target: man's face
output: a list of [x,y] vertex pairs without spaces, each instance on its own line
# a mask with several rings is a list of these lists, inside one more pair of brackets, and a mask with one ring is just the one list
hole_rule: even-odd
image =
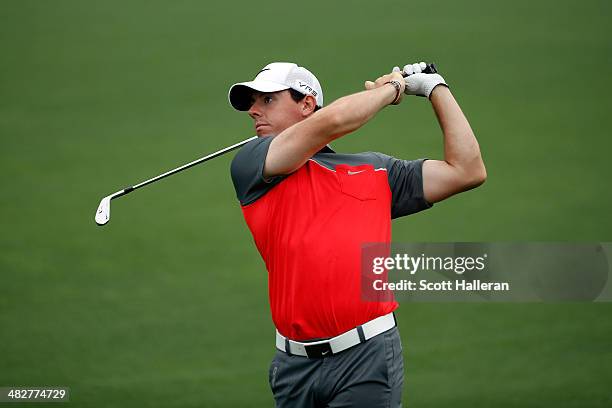
[[277,135],[287,128],[300,121],[305,118],[303,106],[301,102],[296,103],[292,98],[288,90],[271,93],[262,93],[254,91],[251,97],[253,104],[248,111],[249,116],[254,120],[254,124],[257,136],[262,136]]

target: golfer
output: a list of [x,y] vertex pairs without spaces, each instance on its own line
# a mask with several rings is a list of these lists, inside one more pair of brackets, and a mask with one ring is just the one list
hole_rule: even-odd
[[[276,329],[276,353],[269,369],[269,382],[277,407],[400,407],[403,381],[403,361],[401,341],[393,312],[399,305],[394,301],[368,302],[361,300],[361,244],[391,241],[391,219],[415,213],[451,196],[482,184],[487,176],[478,144],[469,124],[440,74],[423,74],[424,63],[406,65],[403,70],[408,75],[405,79],[398,68],[374,81],[365,83],[366,90],[340,98],[324,108],[322,87],[310,70],[291,63],[274,62],[260,70],[253,81],[234,84],[229,91],[229,101],[236,110],[248,112],[258,138],[243,146],[232,161],[231,174],[244,217],[268,271],[271,313]],[[380,153],[341,154],[333,151],[329,143],[358,129],[385,107],[400,104],[405,94],[425,96],[430,100],[444,135],[444,160],[402,160]],[[402,129],[404,143],[409,143],[409,133]]]

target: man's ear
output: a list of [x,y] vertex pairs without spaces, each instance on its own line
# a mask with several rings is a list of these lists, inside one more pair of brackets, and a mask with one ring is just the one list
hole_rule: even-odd
[[302,109],[302,113],[304,117],[306,117],[310,115],[314,112],[316,106],[316,102],[315,98],[311,95],[306,95],[304,99],[301,101],[303,102]]

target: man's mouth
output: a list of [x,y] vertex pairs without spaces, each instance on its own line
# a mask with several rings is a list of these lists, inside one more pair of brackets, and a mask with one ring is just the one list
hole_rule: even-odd
[[264,123],[259,123],[255,124],[255,130],[257,131],[261,129],[261,128],[265,126],[269,126],[268,124]]

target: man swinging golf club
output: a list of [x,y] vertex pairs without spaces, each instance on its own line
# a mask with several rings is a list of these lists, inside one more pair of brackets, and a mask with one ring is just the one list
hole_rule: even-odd
[[[276,329],[276,353],[270,367],[269,380],[277,407],[400,407],[403,381],[403,361],[400,337],[393,312],[399,305],[395,302],[366,302],[361,299],[361,243],[391,241],[391,219],[415,213],[451,196],[482,184],[487,176],[478,144],[469,124],[442,77],[436,73],[424,73],[425,63],[407,65],[366,84],[366,90],[343,97],[323,108],[323,93],[318,80],[310,71],[295,64],[275,62],[265,66],[252,81],[234,84],[229,91],[229,101],[236,110],[249,112],[258,137],[241,148],[232,162],[231,175],[246,222],[268,270],[271,313]],[[444,134],[444,160],[402,160],[380,153],[342,154],[334,152],[327,144],[355,131],[387,106],[401,104],[404,94],[425,96],[430,100]]]

